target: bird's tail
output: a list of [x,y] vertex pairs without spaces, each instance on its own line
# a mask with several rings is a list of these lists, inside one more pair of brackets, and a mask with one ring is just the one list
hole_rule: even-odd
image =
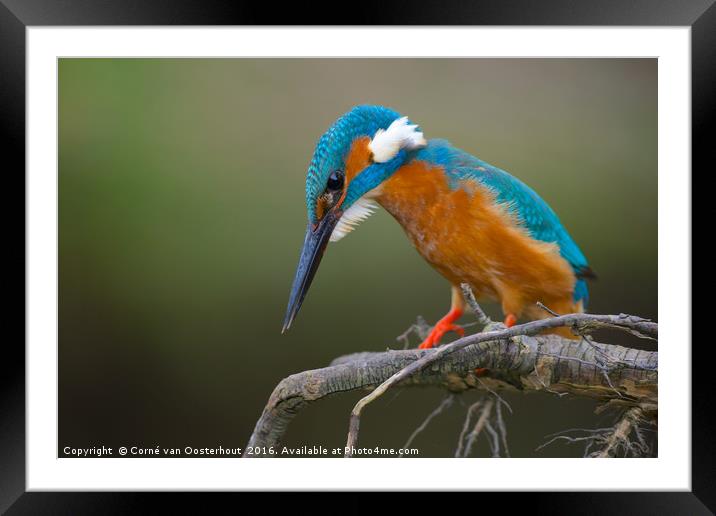
[[[575,304],[580,303],[583,308],[586,308],[589,300],[589,292],[587,282],[581,277],[576,280],[573,297]],[[582,309],[580,312],[584,311]]]

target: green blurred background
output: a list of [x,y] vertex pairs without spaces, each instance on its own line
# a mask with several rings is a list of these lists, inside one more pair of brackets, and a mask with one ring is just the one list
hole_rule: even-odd
[[[646,59],[60,59],[59,76],[59,447],[114,446],[243,447],[274,386],[288,374],[327,365],[334,357],[352,352],[400,347],[394,339],[422,314],[431,324],[449,308],[449,285],[417,255],[397,224],[384,212],[377,213],[339,244],[331,244],[300,315],[288,334],[279,334],[305,226],[304,179],[316,140],[338,116],[360,102],[388,105],[421,124],[427,137],[440,137],[523,179],[551,204],[591,262],[600,279],[591,285],[592,313],[632,313],[657,320],[657,60]],[[557,444],[536,453],[546,434],[573,427],[602,427],[611,417],[593,415],[594,402],[541,394],[505,395],[515,412],[506,418],[513,457],[581,456],[582,448]],[[436,389],[405,388],[390,393],[365,412],[360,445],[399,447],[446,394]],[[289,426],[285,445],[344,445],[350,409],[362,393],[349,393],[310,406]],[[466,393],[413,442],[423,456],[453,456],[466,408],[479,394]],[[649,348],[649,344],[609,335],[610,341]],[[501,315],[495,304],[484,305],[493,316]],[[476,454],[488,455],[487,444],[481,442]]]

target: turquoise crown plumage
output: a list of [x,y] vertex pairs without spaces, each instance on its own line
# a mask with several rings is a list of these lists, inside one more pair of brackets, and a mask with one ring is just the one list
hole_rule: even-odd
[[333,171],[344,167],[344,160],[354,140],[363,136],[373,137],[379,129],[387,129],[390,124],[401,115],[395,111],[382,106],[362,105],[355,107],[341,117],[322,135],[317,144],[307,172],[306,183],[306,203],[309,220],[313,222],[317,220],[315,209],[317,199],[325,189],[328,178]]

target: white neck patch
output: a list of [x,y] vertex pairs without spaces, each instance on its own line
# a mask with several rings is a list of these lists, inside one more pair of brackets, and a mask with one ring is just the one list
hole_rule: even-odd
[[373,161],[377,163],[384,163],[394,158],[402,148],[410,150],[426,146],[426,141],[422,132],[417,130],[418,126],[409,124],[408,117],[401,117],[392,122],[390,126],[385,130],[379,128],[368,146],[373,155]]
[[378,208],[378,204],[369,197],[364,196],[360,198],[345,211],[339,220],[330,237],[330,242],[336,242],[340,240],[357,227],[361,222],[369,217]]

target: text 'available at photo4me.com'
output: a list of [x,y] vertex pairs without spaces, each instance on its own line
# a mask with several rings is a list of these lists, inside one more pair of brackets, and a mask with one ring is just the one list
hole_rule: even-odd
[[419,448],[397,448],[376,446],[372,447],[354,447],[349,450],[346,447],[327,447],[318,445],[255,447],[227,447],[223,446],[207,447],[186,446],[180,447],[145,446],[130,445],[128,446],[105,446],[81,447],[65,446],[61,448],[60,458],[101,458],[134,457],[140,458],[155,457],[174,457],[178,458],[205,457],[212,457],[216,458],[227,457],[233,458],[258,456],[265,457],[343,457],[348,451],[355,457],[387,457],[420,456]]

